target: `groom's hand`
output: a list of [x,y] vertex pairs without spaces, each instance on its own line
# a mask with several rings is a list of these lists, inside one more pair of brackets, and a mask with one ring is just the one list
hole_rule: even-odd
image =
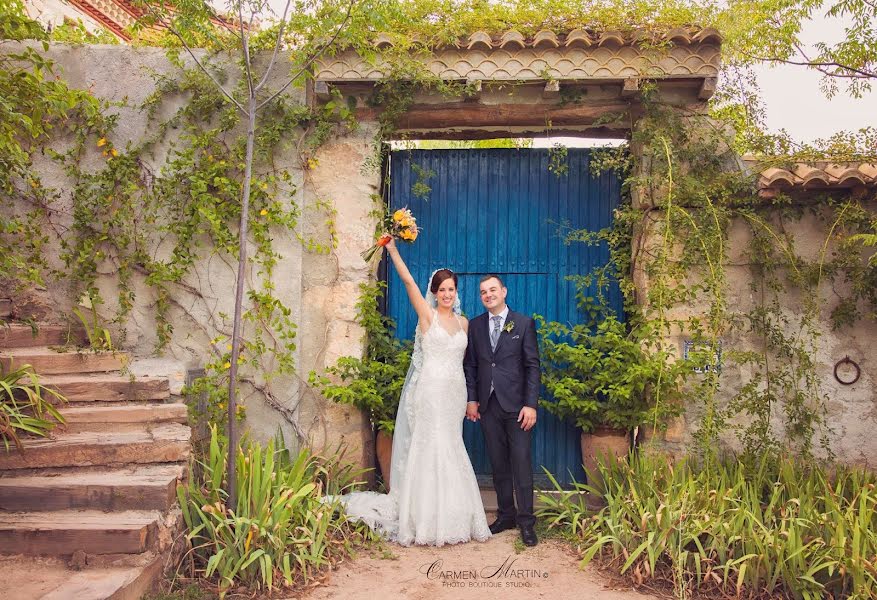
[[536,424],[537,412],[534,408],[525,406],[521,408],[517,421],[521,424],[521,428],[525,431],[529,431]]
[[478,411],[479,403],[472,401],[468,401],[466,409],[466,418],[471,421],[475,422],[480,419],[479,409]]

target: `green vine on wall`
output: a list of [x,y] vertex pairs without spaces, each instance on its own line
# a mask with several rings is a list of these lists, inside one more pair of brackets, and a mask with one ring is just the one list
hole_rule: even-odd
[[[230,355],[226,346],[225,315],[213,313],[202,293],[198,269],[206,261],[236,259],[245,139],[238,133],[239,117],[202,72],[185,68],[173,49],[167,55],[180,71],[173,75],[154,74],[156,89],[139,108],[149,116],[151,135],[141,142],[122,145],[114,140],[118,117],[110,114],[109,106],[84,91],[70,89],[54,72],[54,65],[35,50],[25,49],[22,53],[0,57],[0,85],[21,95],[17,114],[3,119],[3,162],[12,166],[0,181],[0,198],[5,216],[0,234],[0,275],[22,287],[54,281],[66,284],[73,307],[80,302],[109,314],[124,343],[125,327],[139,294],[146,294],[152,303],[157,324],[157,352],[167,347],[174,334],[172,307],[188,312],[188,307],[179,302],[180,292],[194,297],[208,314],[213,355],[207,359],[206,376],[196,382],[191,391],[208,393],[208,417],[221,422]],[[295,374],[296,327],[290,309],[277,293],[273,278],[280,257],[272,241],[280,231],[291,232],[308,252],[329,253],[337,244],[331,200],[317,199],[311,208],[324,214],[328,239],[301,236],[297,226],[302,212],[297,181],[290,167],[313,168],[312,154],[337,127],[352,124],[352,112],[343,104],[310,108],[281,95],[261,114],[256,145],[258,168],[253,177],[250,214],[254,288],[249,290],[241,365],[250,368],[244,378],[276,408],[283,408],[269,388],[274,377]],[[39,175],[46,167],[30,161],[36,147],[62,169],[73,185],[67,190],[44,184]],[[292,166],[276,164],[275,155],[294,140]],[[168,119],[160,120],[169,99],[183,103]],[[100,273],[112,273],[113,301],[106,297],[108,280]],[[47,258],[57,246],[62,264],[52,264]],[[37,26],[25,35],[42,34]]]
[[[596,170],[615,168],[623,175],[628,201],[616,212],[613,228],[597,232],[572,232],[569,241],[586,243],[609,242],[611,250],[610,265],[587,275],[600,291],[616,276],[620,281],[631,328],[652,329],[657,350],[665,349],[669,339],[690,338],[695,349],[690,358],[701,363],[698,376],[689,379],[687,409],[700,417],[693,437],[702,457],[716,458],[725,431],[735,432],[746,459],[792,451],[807,458],[813,456],[818,442],[824,455],[831,456],[825,394],[816,357],[826,318],[836,328],[849,328],[862,319],[874,319],[877,298],[874,293],[877,271],[861,251],[861,236],[869,232],[874,219],[874,196],[843,195],[801,200],[782,195],[770,201],[758,197],[753,174],[739,168],[726,129],[707,114],[695,114],[664,103],[653,85],[643,88],[644,115],[635,126],[630,142],[636,153],[626,148],[601,150],[591,166]],[[742,226],[751,240],[744,259],[751,283],[752,306],[745,309],[728,276],[736,264],[728,232]],[[815,256],[806,259],[796,247],[790,229],[807,216],[818,218],[826,233]],[[827,309],[821,293],[831,284],[834,304]],[[750,373],[736,385],[721,372]],[[712,364],[721,356],[722,365]]]

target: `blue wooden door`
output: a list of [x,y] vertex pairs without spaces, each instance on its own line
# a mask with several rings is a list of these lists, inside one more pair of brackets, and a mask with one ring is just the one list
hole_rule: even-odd
[[[499,273],[508,288],[507,304],[516,311],[531,315],[538,313],[550,320],[578,323],[574,285],[566,276],[585,273],[608,261],[608,248],[563,243],[564,230],[585,228],[595,230],[608,226],[620,196],[620,185],[613,173],[591,176],[589,166],[591,152],[586,149],[568,149],[568,174],[559,176],[549,171],[549,152],[543,149],[491,149],[487,150],[420,150],[392,152],[390,160],[390,204],[393,209],[410,206],[422,230],[415,244],[398,246],[416,281],[425,286],[431,271],[446,266],[459,274],[459,292],[464,313],[471,318],[484,311],[479,295],[479,278],[486,273]],[[565,484],[585,479],[581,464],[580,431],[540,408],[533,439],[533,466],[537,487],[549,487],[543,466]],[[387,311],[396,320],[400,337],[411,339],[417,321],[397,274],[389,267]],[[464,439],[481,484],[490,483],[490,467],[479,424],[464,422]],[[617,314],[622,314],[620,292],[615,288],[609,296]],[[412,193],[419,180],[432,188],[425,197]]]

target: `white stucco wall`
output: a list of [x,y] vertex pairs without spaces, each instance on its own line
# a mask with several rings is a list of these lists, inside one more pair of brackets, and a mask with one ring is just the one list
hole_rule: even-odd
[[[371,195],[378,191],[380,173],[363,167],[374,150],[375,124],[363,123],[356,131],[337,134],[316,151],[312,165],[304,168],[293,144],[285,144],[275,158],[278,167],[290,169],[298,192],[295,198],[304,211],[297,231],[274,231],[274,246],[281,256],[274,275],[278,295],[291,308],[298,327],[296,362],[298,375],[273,382],[274,399],[283,411],[271,407],[252,389],[242,390],[248,411],[247,426],[259,439],[273,435],[279,426],[291,440],[293,429],[285,419],[292,418],[314,446],[327,449],[342,441],[349,446],[348,456],[365,465],[372,463],[371,432],[358,410],[321,401],[303,382],[309,371],[333,364],[339,356],[362,353],[362,331],[354,322],[358,285],[367,280],[370,271],[358,254],[371,242],[374,224],[368,214],[374,207]],[[192,294],[183,285],[174,289],[170,316],[175,328],[172,341],[161,357],[152,356],[156,340],[154,299],[144,283],[136,281],[137,299],[123,344],[135,357],[134,373],[169,374],[178,390],[188,370],[201,368],[210,354],[210,339],[230,332],[230,323],[219,314],[232,314],[235,261],[205,253],[185,283],[200,293]],[[843,461],[873,465],[877,462],[877,412],[875,406],[877,324],[866,320],[850,330],[832,331],[827,319],[838,289],[825,282],[819,290],[823,311],[819,319],[822,333],[815,356],[827,404],[833,451]],[[92,90],[98,97],[123,105],[110,108],[119,114],[119,125],[110,138],[117,147],[143,139],[155,125],[138,106],[155,88],[154,72],[173,76],[176,71],[161,49],[102,46],[72,47],[53,44],[49,54],[61,68],[62,76],[73,86]],[[741,224],[733,224],[730,237],[731,253],[727,264],[731,309],[744,312],[756,302],[750,287],[752,276],[747,258],[748,234]],[[680,452],[690,444],[699,419],[700,403],[692,401],[685,416],[672,423],[664,438],[665,446]],[[810,218],[787,225],[797,240],[797,249],[807,255],[820,251],[826,234],[825,222]],[[299,236],[327,241],[326,212],[316,205],[328,202],[334,207],[338,246],[327,255],[303,251]],[[833,380],[833,364],[847,354],[861,365],[863,375],[854,386],[842,386]],[[38,158],[44,184],[61,190],[62,206],[70,183],[55,164]],[[725,363],[721,400],[726,401],[749,377],[747,370]],[[757,348],[760,341],[744,330],[731,330],[722,338],[726,348]],[[69,312],[71,300],[62,286],[55,285],[42,294],[58,312]],[[100,282],[108,300],[115,296],[115,269],[103,264]],[[149,160],[152,169],[159,169],[167,155],[168,143],[163,143]],[[188,99],[167,98],[160,113],[166,118]],[[792,294],[782,302],[793,317],[800,307]],[[97,166],[103,160],[96,147],[83,164]],[[107,318],[112,317],[113,307],[110,303],[101,310]],[[735,447],[733,433],[727,432],[725,443]],[[670,339],[681,348],[683,334]],[[703,306],[689,306],[686,310],[696,314]],[[305,101],[302,89],[295,89],[299,101]],[[648,283],[638,276],[640,287]]]
[[[273,158],[276,169],[289,169],[297,194],[278,199],[298,203],[302,213],[297,231],[273,230],[273,246],[280,256],[274,271],[275,295],[293,310],[292,319],[297,325],[296,375],[273,380],[270,389],[286,417],[266,403],[262,394],[244,385],[241,392],[247,411],[246,426],[257,439],[272,437],[280,427],[289,441],[296,438],[286,418],[293,418],[315,447],[334,447],[341,440],[349,445],[348,456],[367,465],[371,460],[371,433],[358,410],[331,405],[309,392],[305,383],[309,370],[333,364],[340,355],[362,353],[362,330],[354,322],[358,285],[369,277],[369,269],[358,254],[370,243],[374,225],[368,214],[373,208],[372,194],[378,190],[379,173],[361,168],[372,149],[373,129],[366,124],[350,135],[332,138],[318,150],[314,168],[303,168],[294,139],[284,141]],[[171,286],[170,321],[174,328],[171,342],[159,357],[153,354],[157,343],[155,296],[141,278],[135,278],[136,302],[128,320],[124,340],[119,327],[111,327],[120,346],[135,355],[132,371],[136,374],[168,375],[177,393],[190,370],[202,368],[211,354],[211,339],[230,334],[237,259],[205,250],[181,286]],[[118,114],[118,125],[108,139],[117,148],[138,144],[154,132],[157,125],[190,100],[184,95],[165,98],[156,120],[150,121],[140,105],[156,88],[155,73],[174,77],[179,71],[167,60],[164,49],[117,46],[68,46],[54,43],[49,52],[63,78],[73,87],[91,90],[96,96],[113,104],[108,111]],[[59,207],[64,211],[72,206],[69,193],[72,183],[55,163],[34,155],[43,185],[60,191]],[[327,212],[317,206],[318,201],[334,206],[339,247],[326,255],[305,251],[299,239],[313,237],[325,244],[329,239],[326,224]],[[100,267],[99,286],[108,302],[99,312],[108,321],[115,312],[116,268],[105,261]],[[63,284],[52,284],[37,295],[50,306],[54,316],[70,314],[72,301]],[[179,144],[173,133],[143,158],[154,173],[166,162],[171,142]],[[82,162],[85,169],[101,167],[105,160],[96,146]],[[274,79],[280,85],[290,70],[281,62]],[[289,91],[295,101],[304,102],[304,89],[293,87]],[[61,225],[70,220],[62,211],[53,218]],[[247,285],[257,288],[258,276],[252,271]],[[234,86],[235,69],[230,68],[228,86]],[[168,248],[158,248],[158,256]]]
[[[826,274],[816,292],[818,312],[814,321],[818,334],[813,338],[800,326],[805,300],[793,284],[779,298],[779,306],[787,322],[783,328],[785,335],[799,339],[814,350],[811,354],[819,384],[818,394],[825,399],[823,416],[827,427],[818,429],[813,441],[814,454],[825,457],[826,453],[820,446],[819,435],[826,434],[830,451],[837,459],[850,464],[877,466],[877,394],[877,323],[867,314],[872,310],[860,303],[860,319],[852,326],[833,330],[831,314],[841,297],[849,292],[849,284],[840,277],[833,283]],[[770,304],[774,295],[767,289],[762,300],[760,288],[751,286],[756,279],[749,253],[752,237],[750,226],[742,219],[730,224],[728,239],[728,259],[724,267],[727,280],[726,290],[729,315],[745,315],[762,304]],[[748,329],[743,318],[737,326],[729,327],[720,337],[725,353],[717,398],[719,407],[724,410],[737,392],[758,373],[753,365],[736,363],[728,354],[734,351],[763,351],[763,337]],[[833,242],[825,243],[834,215],[829,211],[806,213],[800,220],[785,217],[782,228],[794,242],[795,252],[807,261],[819,261],[822,254],[828,262],[837,246]],[[705,410],[702,398],[689,397],[684,414],[670,423],[666,432],[658,436],[662,446],[674,455],[681,456],[691,447]],[[861,377],[852,385],[842,385],[834,378],[834,365],[847,356],[861,368]],[[747,418],[739,413],[729,415],[728,426],[720,440],[726,448],[741,450],[741,445],[733,428],[747,424]],[[674,309],[667,315],[669,319],[703,315],[708,306],[708,299]],[[771,424],[781,442],[785,429],[782,403],[777,403],[771,413]],[[666,339],[677,348],[680,357],[688,333],[683,331]],[[777,370],[781,360],[774,353],[768,353],[770,369]],[[650,230],[652,239],[660,239],[657,227]],[[877,214],[877,201],[868,203],[871,211]],[[640,289],[647,285],[647,278],[640,276]],[[797,201],[812,202],[812,197],[798,197]],[[868,253],[863,249],[861,256],[863,263]]]

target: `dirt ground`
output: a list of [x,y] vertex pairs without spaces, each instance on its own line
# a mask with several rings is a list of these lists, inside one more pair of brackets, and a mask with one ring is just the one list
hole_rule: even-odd
[[520,536],[515,529],[494,536],[488,541],[441,547],[403,547],[388,543],[389,556],[360,554],[344,563],[328,577],[326,583],[299,597],[308,600],[384,600],[407,599],[415,600],[452,599],[473,600],[487,598],[517,599],[586,600],[658,600],[659,596],[644,594],[610,581],[590,567],[583,571],[578,568],[578,560],[567,544],[556,540],[543,540],[534,548],[525,548],[517,554],[515,541]]

